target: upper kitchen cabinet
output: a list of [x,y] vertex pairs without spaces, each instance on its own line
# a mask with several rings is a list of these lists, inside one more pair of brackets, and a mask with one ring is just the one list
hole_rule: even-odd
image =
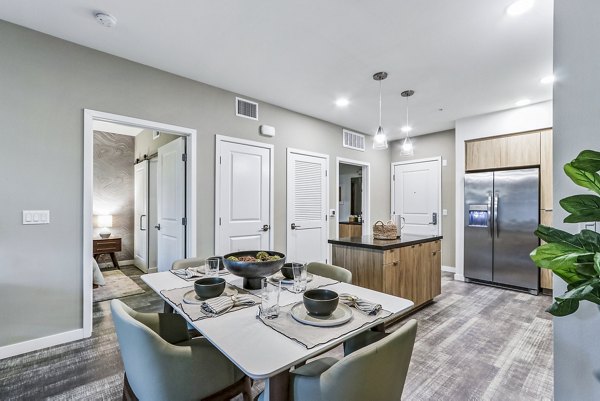
[[541,131],[541,151],[540,174],[540,184],[541,188],[540,193],[540,209],[548,211],[553,210],[553,180],[552,173],[553,175],[552,148],[552,129]]
[[474,140],[466,142],[466,171],[471,171],[506,168],[530,166],[540,165],[540,132],[531,132],[529,133],[489,138],[489,139]]

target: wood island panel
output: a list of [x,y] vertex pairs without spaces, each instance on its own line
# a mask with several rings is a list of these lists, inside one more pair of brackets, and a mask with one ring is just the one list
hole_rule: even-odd
[[381,267],[383,263],[383,254],[381,251],[364,248],[357,248],[346,246],[334,245],[332,250],[333,264],[344,268],[348,270],[352,273],[352,284],[367,288],[373,289],[379,291],[383,291],[383,273]]

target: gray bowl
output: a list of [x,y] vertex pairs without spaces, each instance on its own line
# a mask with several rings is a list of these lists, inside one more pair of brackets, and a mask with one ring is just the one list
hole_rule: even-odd
[[293,279],[294,278],[293,274],[292,263],[285,263],[281,268],[281,272],[285,278],[289,279]]
[[218,277],[208,277],[199,279],[194,282],[194,289],[198,297],[204,299],[213,298],[219,296],[224,292],[226,285],[225,279]]
[[250,250],[252,251],[244,251],[236,252],[224,255],[223,260],[226,269],[234,275],[244,278],[243,289],[260,289],[261,279],[269,276],[279,271],[285,262],[285,255],[282,253],[271,251],[265,251],[271,256],[277,255],[281,259],[272,261],[252,262],[233,261],[228,259],[229,257],[254,256],[260,251]]
[[309,315],[320,317],[330,316],[336,309],[339,301],[339,295],[335,291],[324,289],[313,289],[305,292],[303,296],[303,303]]

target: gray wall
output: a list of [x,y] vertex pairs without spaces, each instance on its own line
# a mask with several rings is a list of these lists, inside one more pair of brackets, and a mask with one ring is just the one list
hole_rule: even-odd
[[[113,216],[113,227],[109,228],[112,238],[118,237],[122,239],[122,251],[116,254],[118,261],[133,260],[134,232],[134,169],[133,164],[134,156],[134,137],[99,131],[94,131],[94,178],[93,211],[94,215],[104,215],[108,214]],[[109,254],[101,255],[98,263],[112,262]],[[98,238],[102,228],[94,226],[94,238]]]
[[[370,162],[372,170],[372,197],[372,221],[389,217],[389,153],[370,150],[371,140],[365,153],[341,147],[341,127],[265,103],[260,103],[260,121],[234,117],[235,94],[80,46],[5,22],[0,20],[0,88],[0,120],[2,124],[2,143],[10,145],[10,151],[5,150],[0,158],[0,205],[0,262],[1,297],[20,307],[4,307],[0,329],[0,346],[82,328],[82,295],[83,109],[87,108],[198,129],[198,188],[205,191],[198,196],[198,255],[204,257],[213,253],[214,167],[215,134],[219,134],[272,143],[275,147],[275,190],[274,249],[285,250],[285,203],[286,146],[330,154],[330,172],[335,171],[335,156]],[[21,226],[22,209],[51,209],[51,225]],[[259,124],[273,125],[278,131],[273,139],[257,135]],[[330,208],[335,208],[335,178],[330,173]],[[334,233],[336,221],[330,221],[330,232]]]
[[[577,225],[561,223],[566,214],[559,205],[559,200],[570,195],[583,192],[581,188],[572,183],[562,171],[563,165],[573,159],[583,149],[600,150],[600,51],[597,41],[600,36],[600,25],[598,21],[600,14],[600,2],[596,0],[556,0],[555,4],[554,47],[554,72],[557,78],[554,88],[554,226],[572,232],[577,232]],[[600,313],[596,305],[584,302],[576,314],[568,317],[554,318],[555,384],[555,400],[560,401],[591,401],[600,399],[600,380],[593,375],[600,377]],[[554,296],[561,294],[565,291],[564,281],[555,279]]]
[[442,233],[443,237],[442,244],[442,263],[444,266],[455,267],[455,130],[449,130],[430,134],[417,136],[412,138],[414,147],[414,155],[410,156],[404,156],[400,155],[400,148],[403,141],[397,141],[391,142],[391,162],[395,162],[441,156],[443,160],[447,160],[447,166],[442,166],[442,209],[447,209],[448,215],[442,217]]
[[158,151],[158,148],[170,142],[179,137],[180,136],[166,133],[160,133],[160,135],[157,139],[153,139],[153,132],[147,129],[142,131],[142,132],[135,136],[135,158],[142,160],[144,155],[150,156]]

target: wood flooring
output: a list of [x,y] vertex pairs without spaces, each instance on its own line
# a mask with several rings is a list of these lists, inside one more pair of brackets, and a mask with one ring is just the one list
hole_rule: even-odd
[[[436,297],[436,302],[413,315],[419,322],[417,339],[403,396],[403,400],[453,400],[551,400],[553,383],[552,334],[552,320],[544,310],[551,302],[550,297],[540,296],[454,281],[451,275],[443,274],[442,296]],[[122,392],[123,368],[119,353],[108,301],[94,303],[93,337],[6,359],[0,361],[0,400],[120,400]],[[145,293],[122,298],[132,308],[142,311],[162,311],[163,301],[140,280],[141,271],[126,265],[122,270],[144,289]],[[331,351],[332,355],[341,356],[340,348]],[[253,391],[260,391],[262,384],[258,382]],[[390,330],[402,326],[401,322]]]

